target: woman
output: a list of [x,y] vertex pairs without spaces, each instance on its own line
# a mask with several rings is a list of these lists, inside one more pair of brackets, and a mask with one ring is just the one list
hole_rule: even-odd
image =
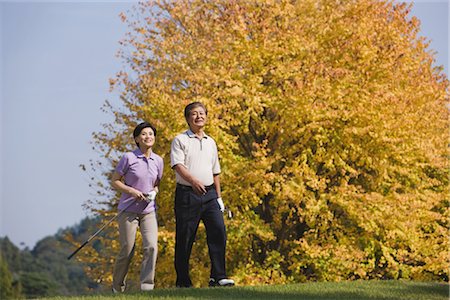
[[[163,174],[163,159],[152,151],[156,136],[156,130],[150,123],[144,122],[134,128],[133,136],[138,148],[132,152],[127,152],[120,160],[112,177],[112,186],[122,193],[118,207],[119,211],[126,209],[118,218],[119,229],[120,251],[116,260],[113,275],[113,292],[124,292],[126,285],[126,277],[129,265],[134,252],[136,230],[139,225],[143,243],[143,258],[140,276],[140,287],[142,291],[148,291],[154,288],[155,267],[157,254],[157,231],[156,208],[154,197]],[[149,195],[153,195],[153,199],[149,199]]]

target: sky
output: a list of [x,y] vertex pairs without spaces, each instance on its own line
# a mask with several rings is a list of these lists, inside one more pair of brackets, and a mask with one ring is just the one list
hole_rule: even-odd
[[[117,94],[109,92],[109,79],[124,67],[116,54],[119,49],[119,42],[128,30],[125,24],[120,21],[119,13],[132,9],[134,1],[83,1],[75,2],[53,1],[0,1],[0,199],[0,237],[7,236],[16,246],[33,248],[36,242],[45,237],[56,233],[59,229],[74,225],[90,214],[81,207],[92,193],[85,174],[78,166],[99,158],[99,154],[91,149],[92,132],[101,131],[101,124],[113,121],[112,117],[102,112],[101,108],[106,99],[119,105]],[[431,48],[437,51],[437,65],[444,65],[444,72],[448,75],[449,0],[434,1],[416,1],[412,13],[421,20],[421,35],[431,39]]]

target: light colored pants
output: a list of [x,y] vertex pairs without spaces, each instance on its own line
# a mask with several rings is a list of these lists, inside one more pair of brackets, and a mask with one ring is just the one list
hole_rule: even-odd
[[117,257],[113,274],[113,289],[117,291],[124,291],[126,284],[126,277],[131,259],[132,259],[134,252],[137,227],[139,226],[141,232],[143,244],[143,260],[141,265],[140,282],[141,290],[150,290],[154,288],[155,267],[157,256],[157,240],[158,230],[157,226],[156,213],[152,212],[148,214],[140,214],[129,212],[123,212],[118,218],[119,229],[120,251]]

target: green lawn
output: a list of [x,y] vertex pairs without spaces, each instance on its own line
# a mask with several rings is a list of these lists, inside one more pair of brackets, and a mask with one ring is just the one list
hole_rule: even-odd
[[263,286],[233,287],[223,288],[171,289],[157,289],[150,292],[142,293],[127,293],[119,295],[108,294],[100,295],[72,297],[55,297],[50,299],[86,299],[90,300],[103,299],[125,299],[129,300],[148,299],[163,299],[167,300],[178,299],[292,299],[331,299],[335,300],[362,299],[421,299],[426,300],[449,299],[449,285],[442,283],[430,283],[403,281],[355,281],[338,283],[324,282],[319,282],[298,284]]

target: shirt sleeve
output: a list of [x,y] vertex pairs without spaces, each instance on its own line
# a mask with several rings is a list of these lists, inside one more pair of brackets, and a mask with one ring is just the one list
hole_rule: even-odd
[[124,176],[128,170],[129,166],[129,162],[128,157],[127,155],[124,155],[120,160],[115,170],[119,175]]
[[215,142],[214,143],[214,147],[213,147],[215,154],[214,152],[213,161],[213,175],[216,175],[221,173],[220,162],[219,162],[217,146]]
[[176,137],[172,142],[171,147],[171,151],[170,155],[171,161],[171,168],[179,164],[185,165],[185,155],[183,147],[181,141],[179,137]]
[[158,169],[158,173],[157,177],[160,181],[163,175],[164,163],[162,158],[161,157],[158,161],[159,164]]

